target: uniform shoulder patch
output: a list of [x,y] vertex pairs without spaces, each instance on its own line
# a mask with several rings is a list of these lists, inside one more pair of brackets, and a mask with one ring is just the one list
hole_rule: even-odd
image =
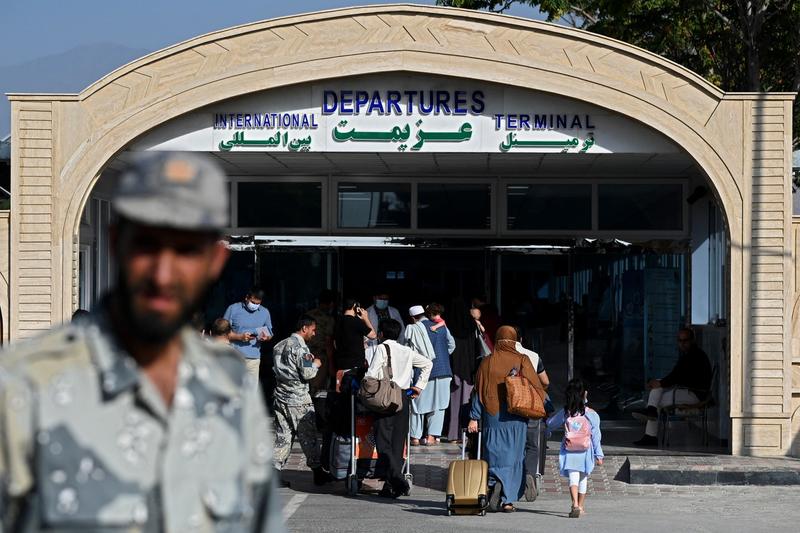
[[8,369],[31,362],[49,358],[56,359],[74,355],[79,346],[85,345],[85,332],[83,328],[71,324],[67,324],[52,329],[34,337],[13,343],[3,350],[0,361]]

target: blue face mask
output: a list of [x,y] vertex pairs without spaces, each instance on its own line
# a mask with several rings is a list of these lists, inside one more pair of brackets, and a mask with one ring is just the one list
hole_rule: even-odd
[[375,304],[376,308],[380,310],[384,310],[388,308],[388,300],[382,299],[377,299],[376,301],[375,299]]
[[254,312],[258,310],[260,306],[260,304],[256,304],[252,302],[248,301],[247,300],[246,305],[247,309],[251,312]]

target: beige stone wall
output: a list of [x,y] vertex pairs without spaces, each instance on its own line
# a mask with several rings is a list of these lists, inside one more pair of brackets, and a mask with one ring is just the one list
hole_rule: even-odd
[[9,316],[9,304],[10,250],[10,225],[11,215],[10,211],[0,211],[0,313],[2,313],[2,339],[3,344],[8,341],[10,329]]
[[793,438],[790,425],[791,410],[791,314],[794,276],[791,252],[792,236],[791,213],[791,102],[755,95],[745,106],[746,126],[751,148],[746,154],[743,175],[751,177],[750,194],[744,205],[750,205],[750,236],[748,249],[750,269],[749,283],[745,284],[750,311],[744,320],[749,323],[743,356],[742,408],[734,437],[746,449],[758,454],[778,454],[790,449]]
[[81,212],[94,183],[109,160],[135,138],[172,118],[217,101],[272,88],[339,77],[384,72],[411,72],[454,76],[555,93],[590,102],[649,125],[680,144],[706,174],[725,213],[730,231],[731,376],[723,376],[731,382],[732,449],[735,453],[782,454],[790,448],[791,363],[788,308],[793,292],[789,200],[791,94],[726,94],[694,74],[658,56],[608,38],[550,24],[476,12],[417,6],[385,6],[337,10],[250,24],[206,35],[152,54],[115,71],[77,95],[12,95],[12,173],[13,187],[11,291],[12,336],[25,337],[69,316],[75,304],[75,241]]
[[800,291],[800,263],[796,260],[800,252],[800,217],[794,217],[792,221],[793,263],[793,284],[794,290],[792,306],[792,344],[790,360],[791,364],[789,373],[786,378],[791,390],[791,399],[790,410],[791,414],[790,431],[791,442],[790,447],[790,454],[796,457],[800,457]]
[[12,159],[11,276],[11,306],[10,327],[12,339],[26,337],[48,327],[57,320],[53,313],[52,289],[54,282],[53,242],[59,237],[54,234],[53,220],[54,204],[58,198],[54,194],[54,102],[33,100],[12,105]]

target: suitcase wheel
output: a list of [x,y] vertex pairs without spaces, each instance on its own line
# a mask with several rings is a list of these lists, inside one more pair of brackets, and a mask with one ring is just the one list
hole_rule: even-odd
[[348,496],[353,496],[357,495],[359,488],[359,481],[356,476],[350,474],[346,480],[346,488]]
[[447,495],[446,498],[446,508],[447,516],[451,516],[454,514],[453,511],[452,506],[454,502],[454,498],[453,495]]
[[408,489],[405,494],[406,496],[410,495],[414,485],[413,484],[413,476],[411,473],[407,473],[406,475],[405,473],[405,479],[408,484]]

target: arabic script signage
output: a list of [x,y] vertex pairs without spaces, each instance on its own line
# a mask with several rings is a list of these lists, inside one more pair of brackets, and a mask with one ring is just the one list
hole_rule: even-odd
[[576,154],[621,152],[652,153],[677,151],[671,143],[643,125],[586,103],[559,96],[497,85],[434,76],[408,75],[354,77],[343,81],[338,85],[308,85],[274,90],[229,100],[173,121],[145,137],[133,149],[169,149],[232,152],[419,152],[572,153]]

